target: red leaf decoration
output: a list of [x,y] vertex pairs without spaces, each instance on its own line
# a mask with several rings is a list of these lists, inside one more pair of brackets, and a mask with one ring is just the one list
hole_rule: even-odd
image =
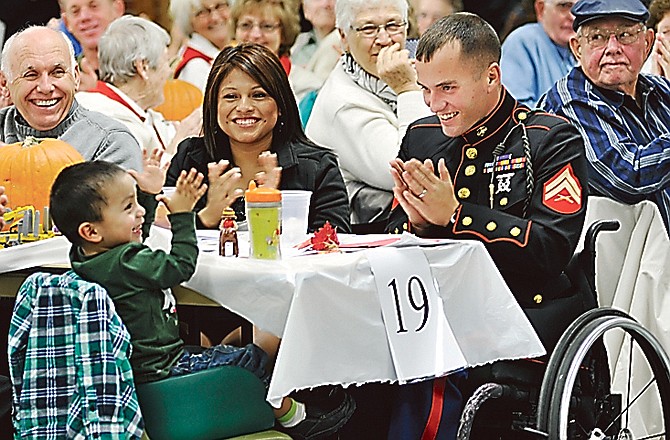
[[310,241],[312,249],[318,251],[330,251],[330,252],[339,250],[339,241],[337,236],[336,227],[334,229],[327,220],[323,227],[319,228],[314,234]]

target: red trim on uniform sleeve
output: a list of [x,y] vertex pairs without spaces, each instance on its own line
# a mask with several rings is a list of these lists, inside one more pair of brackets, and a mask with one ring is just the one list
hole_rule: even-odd
[[542,201],[545,206],[554,211],[563,214],[573,214],[579,211],[582,206],[582,187],[578,179],[575,175],[571,164],[567,164],[543,185],[543,190]]
[[444,401],[444,393],[446,386],[447,377],[445,376],[433,380],[433,388],[430,412],[422,435],[420,440],[436,440],[437,434],[441,420]]

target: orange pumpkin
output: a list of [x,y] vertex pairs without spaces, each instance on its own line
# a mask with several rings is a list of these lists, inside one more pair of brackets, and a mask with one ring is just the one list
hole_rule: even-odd
[[163,114],[167,120],[176,121],[180,121],[189,115],[197,108],[201,106],[203,102],[203,95],[200,89],[188,82],[177,79],[172,79],[167,81],[164,87],[164,102],[153,109]]
[[85,161],[80,153],[69,144],[57,139],[27,137],[24,141],[0,147],[0,185],[4,186],[11,208],[29,205],[42,212],[45,206],[49,206],[49,196],[53,182],[62,169],[71,164]]

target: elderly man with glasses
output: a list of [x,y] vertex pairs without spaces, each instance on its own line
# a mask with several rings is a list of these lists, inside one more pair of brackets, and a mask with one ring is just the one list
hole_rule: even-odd
[[577,33],[570,41],[570,48],[580,64],[553,87],[541,101],[540,107],[568,118],[578,128],[584,139],[589,166],[589,179],[592,193],[612,198],[629,205],[645,200],[654,200],[659,207],[667,228],[670,223],[670,114],[670,81],[663,77],[639,73],[653,45],[654,33],[644,25],[650,14],[640,0],[581,0],[571,9],[575,18],[573,26]]

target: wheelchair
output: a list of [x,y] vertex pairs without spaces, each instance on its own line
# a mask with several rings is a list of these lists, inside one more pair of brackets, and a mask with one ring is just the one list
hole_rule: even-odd
[[[458,440],[530,440],[534,439],[621,440],[663,439],[669,437],[670,417],[670,359],[656,338],[633,318],[624,312],[613,308],[598,307],[595,285],[595,240],[600,231],[616,231],[619,227],[618,221],[599,221],[592,224],[585,235],[584,249],[574,256],[567,270],[581,270],[587,284],[586,294],[594,305],[571,323],[558,340],[548,361],[532,359],[496,362],[492,365],[473,369],[472,384],[483,384],[465,391],[472,393],[465,406],[457,436]],[[611,338],[621,344],[621,352],[628,364],[616,371],[617,380],[615,384],[603,338]],[[638,420],[650,415],[654,422],[646,424]]]

